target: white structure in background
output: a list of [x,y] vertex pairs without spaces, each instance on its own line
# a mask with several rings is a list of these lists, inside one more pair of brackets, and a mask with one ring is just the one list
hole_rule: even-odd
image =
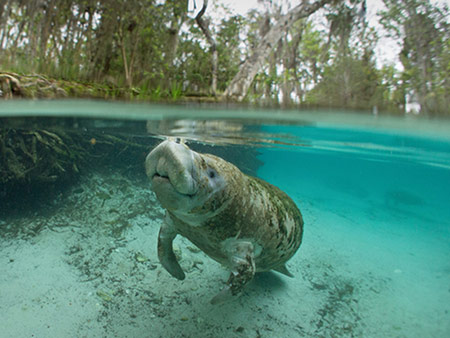
[[405,112],[407,113],[411,113],[417,115],[419,114],[421,109],[421,105],[417,102],[407,102],[405,105]]
[[421,110],[421,106],[417,100],[416,99],[415,95],[410,93],[408,93],[405,95],[406,100],[405,109],[405,113],[409,113],[417,115],[419,114]]

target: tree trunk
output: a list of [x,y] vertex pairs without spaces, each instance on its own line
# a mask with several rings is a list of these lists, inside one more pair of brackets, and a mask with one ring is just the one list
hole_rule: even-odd
[[119,39],[118,41],[121,52],[123,64],[125,75],[126,85],[130,88],[132,88],[133,84],[132,74],[133,70],[134,56],[134,52],[138,41],[134,41],[131,35],[127,38],[131,40],[130,57],[128,58],[127,54],[126,39],[124,35],[122,27],[119,27],[118,34]]
[[40,36],[39,57],[39,67],[40,71],[48,71],[49,67],[47,61],[47,47],[49,38],[50,38],[52,27],[54,23],[54,4],[49,3],[45,10],[44,18],[41,21],[41,32]]
[[6,29],[7,20],[7,16],[5,14],[5,18],[3,18],[3,13],[7,11],[9,9],[9,5],[8,8],[6,5],[7,1],[5,0],[0,0],[0,32],[2,32],[2,35],[0,39],[0,52],[2,49],[4,37],[4,32]]
[[244,99],[251,84],[254,78],[263,65],[271,51],[276,45],[286,30],[294,23],[298,20],[309,16],[326,4],[331,2],[334,0],[319,0],[310,5],[306,0],[288,12],[289,13],[281,17],[275,25],[273,25],[255,49],[252,54],[243,64],[225,91],[224,96],[228,98],[232,98],[241,101]]
[[123,39],[121,39],[121,41],[120,45],[123,63],[125,75],[125,78],[127,86],[130,88],[132,87],[132,83],[131,78],[129,71],[127,59],[126,50]]
[[285,73],[283,77],[283,82],[281,86],[282,92],[282,100],[283,106],[289,107],[293,104],[293,100],[291,96],[292,92],[298,93],[298,85],[299,83],[296,70],[297,68],[297,57],[299,45],[301,41],[304,28],[304,24],[303,22],[299,30],[295,32],[290,32],[292,39],[289,43],[287,33],[284,39],[279,41],[284,41],[283,52],[283,67]]
[[212,54],[212,76],[211,91],[213,95],[216,95],[217,87],[217,81],[218,59],[218,53],[215,40],[212,36],[210,29],[209,31],[208,23],[203,19],[203,15],[205,12],[208,4],[208,0],[204,0],[202,9],[200,11],[197,15],[195,19],[198,25],[202,31],[210,45],[210,50]]
[[165,51],[165,57],[164,61],[166,65],[166,75],[164,79],[164,86],[166,89],[170,89],[172,80],[174,82],[174,61],[176,57],[180,38],[180,32],[181,28],[187,17],[188,1],[186,0],[172,0],[170,1],[166,1],[167,6],[171,7],[172,11],[172,16],[170,24],[170,28],[168,30],[168,36]]

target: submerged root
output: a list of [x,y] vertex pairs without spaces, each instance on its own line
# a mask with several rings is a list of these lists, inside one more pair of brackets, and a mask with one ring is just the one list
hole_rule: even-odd
[[0,184],[39,182],[52,182],[65,178],[72,173],[77,156],[73,153],[68,145],[57,135],[51,132],[45,130],[33,131],[10,129],[4,129],[0,131],[0,151],[2,159],[0,163]]
[[108,168],[119,163],[125,171],[135,176],[141,172],[144,176],[143,162],[149,148],[149,140],[120,135],[108,135],[101,131],[86,132],[82,129],[66,129],[60,126],[49,127],[45,129],[35,128],[31,121],[28,128],[17,128],[13,125],[9,128],[0,128],[0,214],[24,208],[31,203],[40,203],[51,198],[64,191],[79,179],[80,174],[88,169],[95,169]]

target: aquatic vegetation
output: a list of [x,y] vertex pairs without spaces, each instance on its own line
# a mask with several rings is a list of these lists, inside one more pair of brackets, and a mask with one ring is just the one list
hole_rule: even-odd
[[107,193],[103,191],[100,191],[96,193],[96,196],[101,199],[104,200],[112,199],[111,198],[111,196]]
[[3,159],[0,165],[0,183],[6,184],[14,181],[21,182],[39,182],[43,183],[54,182],[58,180],[67,178],[79,172],[77,161],[79,157],[74,149],[70,147],[71,138],[67,134],[60,132],[59,134],[45,130],[0,129],[0,153]]
[[182,93],[182,88],[181,84],[180,84],[176,82],[172,83],[170,90],[170,95],[172,100],[177,100],[181,97]]
[[[144,138],[133,139],[128,137],[93,131],[87,135],[82,129],[69,129],[50,121],[45,128],[29,125],[25,129],[21,123],[21,119],[3,118],[0,130],[0,192],[1,212],[9,212],[27,204],[30,198],[39,203],[37,196],[49,196],[68,187],[79,178],[82,171],[86,171],[88,167],[95,167],[99,169],[107,164],[120,158],[127,159],[117,161],[125,166],[142,166],[143,156],[152,142]],[[102,207],[111,197],[112,191],[97,190],[96,197],[102,201]],[[119,189],[126,190],[126,186],[121,184]],[[78,188],[74,193],[83,193]],[[95,138],[95,144],[91,140]]]
[[101,290],[97,290],[97,292],[96,293],[98,297],[104,301],[109,302],[111,302],[113,298],[112,297],[109,293],[106,292]]
[[161,99],[163,92],[161,86],[157,86],[155,89],[151,90],[150,95],[150,99],[153,101],[157,101]]
[[145,262],[149,260],[146,256],[139,252],[138,251],[135,255],[135,257],[136,261],[140,262],[142,262],[140,263]]

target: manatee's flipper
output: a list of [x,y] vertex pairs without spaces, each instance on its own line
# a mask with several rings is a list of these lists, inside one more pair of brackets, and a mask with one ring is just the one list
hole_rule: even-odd
[[180,280],[184,280],[185,275],[180,266],[173,251],[172,243],[177,234],[170,220],[166,216],[166,220],[161,227],[158,238],[158,243],[157,247],[158,251],[158,257],[161,263],[166,270],[174,277]]
[[236,241],[232,243],[229,243],[226,247],[226,252],[229,258],[231,269],[231,273],[225,288],[211,300],[211,304],[218,304],[227,301],[233,296],[240,294],[244,287],[254,276],[256,270],[255,266],[253,245],[251,242],[243,241]]
[[289,277],[294,277],[294,275],[290,272],[288,270],[285,265],[286,264],[283,264],[275,268],[272,269],[274,270],[285,275]]

